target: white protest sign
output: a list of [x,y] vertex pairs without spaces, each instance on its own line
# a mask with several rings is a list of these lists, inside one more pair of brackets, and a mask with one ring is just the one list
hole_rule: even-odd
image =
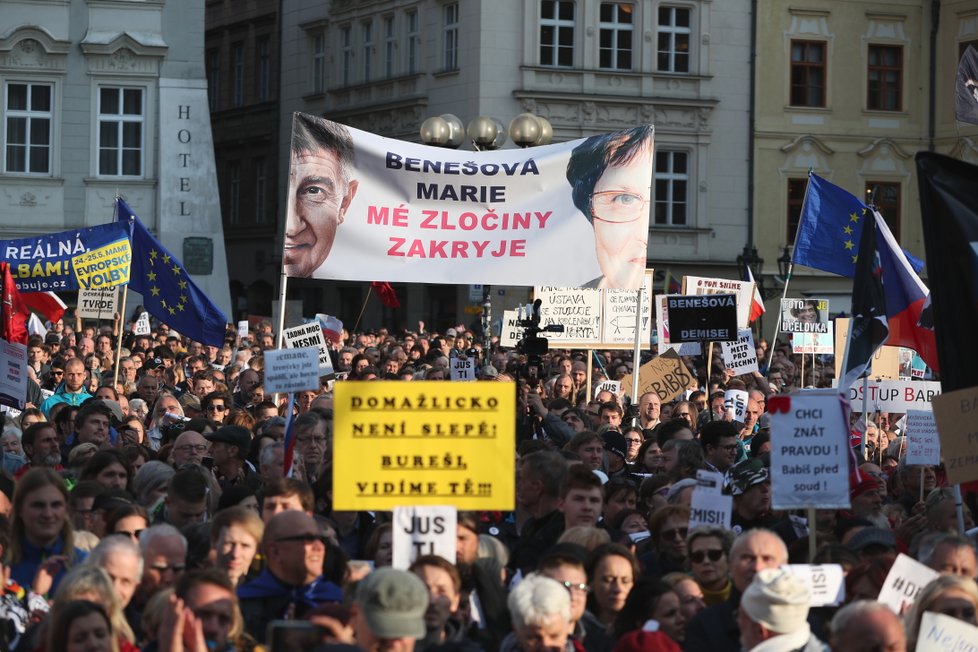
[[758,370],[756,351],[751,330],[741,328],[738,332],[738,340],[734,342],[722,342],[721,345],[723,362],[727,368],[731,370],[737,375],[751,373]]
[[691,356],[700,355],[701,351],[701,345],[697,342],[671,343],[669,333],[668,311],[666,309],[666,303],[669,296],[679,296],[677,295],[659,295],[654,298],[656,313],[656,323],[658,346],[658,352],[661,354],[669,350],[674,350],[681,356]]
[[826,333],[806,333],[796,332],[791,335],[792,352],[796,354],[832,354],[834,351],[834,334],[831,330]]
[[21,410],[25,407],[28,388],[27,359],[27,346],[0,339],[0,404]]
[[150,317],[148,312],[142,312],[134,325],[133,330],[133,335],[150,335],[151,333]]
[[118,288],[114,287],[96,289],[79,289],[76,313],[80,317],[100,320],[105,319],[112,319],[118,308]]
[[294,349],[313,347],[317,348],[319,363],[319,376],[327,376],[334,373],[332,363],[322,327],[320,322],[317,320],[312,322],[283,330],[283,337],[287,347]]
[[917,642],[915,652],[978,652],[978,628],[956,618],[935,612],[924,612],[918,632]]
[[737,323],[740,328],[748,328],[750,311],[753,301],[754,283],[745,281],[739,281],[717,278],[706,278],[690,276],[683,276],[683,295],[736,294],[737,312]]
[[316,390],[320,389],[319,358],[319,350],[315,347],[274,350],[268,350],[263,355],[265,371],[264,385],[266,394],[281,393],[290,393],[308,390]]
[[933,411],[911,410],[906,414],[906,444],[907,448],[906,459],[906,465],[940,465],[940,443]]
[[772,505],[776,510],[812,507],[826,509],[850,508],[848,471],[849,434],[843,411],[843,403],[834,391],[809,390],[771,397],[768,406],[771,417],[771,459]]
[[476,381],[476,376],[475,359],[471,358],[454,357],[450,359],[450,373],[452,381]]
[[515,310],[504,310],[499,329],[499,346],[507,348],[514,348],[522,337],[524,329],[519,326],[519,313]]
[[891,568],[885,580],[877,600],[886,605],[898,615],[902,616],[912,606],[922,589],[940,574],[905,554],[900,553]]
[[732,516],[732,496],[722,495],[723,477],[722,473],[700,470],[697,473],[697,484],[693,489],[690,507],[689,531],[693,531],[697,527],[721,527],[725,529],[730,529]]
[[541,327],[553,324],[564,325],[564,333],[545,333],[552,346],[559,348],[586,348],[599,344],[601,335],[601,291],[593,288],[573,288],[546,286],[534,287],[533,296],[541,301],[540,311]]
[[393,511],[392,547],[393,557],[392,564],[394,568],[406,570],[414,560],[423,555],[437,555],[454,564],[456,555],[457,509],[451,506],[411,506],[409,507],[395,507]]
[[842,603],[845,598],[845,574],[841,565],[835,564],[816,565],[806,564],[790,564],[784,567],[794,575],[806,583],[811,591],[811,596],[809,604],[811,607],[836,606]]
[[237,333],[238,337],[243,338],[248,337],[249,333],[249,324],[248,320],[241,320],[237,322]]
[[734,421],[745,423],[747,416],[747,405],[749,398],[748,392],[741,390],[726,390],[724,394],[724,407],[727,412],[731,414]]
[[616,396],[621,396],[621,381],[606,380],[597,384],[594,389],[594,398],[596,398],[600,392],[605,391],[610,392]]
[[[637,292],[633,290],[619,290],[609,289],[603,291],[602,322],[602,345],[611,346],[633,346],[635,340],[637,299]],[[649,349],[651,342],[651,327],[653,310],[651,286],[652,282],[652,270],[648,270],[643,277],[642,298],[641,331],[639,337],[642,349]]]
[[829,300],[809,299],[782,299],[781,304],[782,313],[781,324],[781,332],[788,333],[826,333],[830,330],[828,321],[829,311]]
[[[931,401],[941,393],[941,384],[937,381],[921,381],[875,380],[871,377],[867,386],[867,409],[872,412],[879,411],[895,413],[905,413],[913,409],[924,410],[932,410]],[[863,412],[863,389],[862,380],[857,380],[849,389],[850,404],[853,411]]]

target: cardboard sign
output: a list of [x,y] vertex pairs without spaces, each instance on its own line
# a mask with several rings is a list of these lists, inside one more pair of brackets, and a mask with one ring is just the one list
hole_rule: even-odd
[[772,450],[771,457],[772,507],[777,510],[803,508],[837,509],[850,507],[848,470],[849,458],[849,434],[841,400],[835,391],[808,390],[770,398],[768,406],[771,417]]
[[448,505],[467,510],[512,510],[515,503],[515,429],[516,393],[512,382],[466,383],[377,381],[337,383],[334,394],[334,463],[333,468],[334,508],[340,510],[387,510],[406,505]]
[[[870,378],[877,379],[900,380],[900,351],[902,347],[884,346],[877,350],[873,357]],[[835,322],[835,346],[834,350],[835,358],[836,379],[841,377],[841,367],[845,352],[849,328],[849,318],[836,317]]]
[[941,448],[949,481],[953,485],[978,479],[978,422],[975,417],[978,413],[978,388],[966,388],[935,397],[933,401],[933,409],[940,440]]
[[519,320],[518,311],[514,310],[504,310],[499,329],[499,346],[507,348],[514,348],[523,336],[524,329],[519,326]]
[[829,333],[829,301],[822,299],[781,299],[781,323],[780,328],[782,333]]
[[133,335],[150,335],[151,333],[150,317],[148,312],[142,312],[133,327]]
[[406,571],[412,562],[422,555],[437,555],[454,564],[456,559],[457,509],[449,506],[400,506],[393,509],[392,547],[393,557],[392,566]]
[[707,527],[721,527],[725,529],[730,529],[733,509],[732,496],[722,494],[723,482],[723,474],[704,470],[697,470],[697,484],[693,490],[690,508],[689,532],[700,526]]
[[313,347],[273,350],[266,351],[263,356],[265,369],[264,386],[266,394],[281,393],[289,393],[320,389],[319,358],[319,350]]
[[[922,410],[930,410],[932,400],[942,392],[940,382],[934,381],[913,381],[885,380],[875,381],[870,379],[867,385],[867,410],[871,412],[881,411],[895,413],[905,413],[913,409]],[[849,397],[852,410],[856,412],[863,412],[863,380],[857,380],[849,389]]]
[[317,352],[320,376],[328,376],[335,374],[321,323],[317,320],[312,322],[283,330],[283,337],[287,348],[295,349],[311,347],[316,348]]
[[[646,363],[639,368],[639,395],[655,390],[662,402],[668,402],[696,384],[697,380],[685,365],[675,351],[668,351]],[[624,395],[632,395],[633,374],[628,374],[621,379],[621,390]]]
[[666,308],[670,326],[670,341],[674,343],[680,342],[729,341],[737,339],[737,307],[736,294],[716,294],[705,296],[682,295],[676,296],[667,296]]
[[24,410],[28,390],[27,349],[25,345],[9,342],[0,338],[0,404],[20,410]]
[[906,414],[906,465],[938,465],[940,461],[940,443],[933,411],[911,410]]
[[877,600],[886,605],[899,616],[904,615],[914,603],[922,589],[940,574],[905,554],[900,553],[890,570],[885,580]]
[[476,381],[476,361],[472,358],[454,357],[450,359],[450,379],[453,381]]
[[950,616],[933,612],[924,612],[920,625],[915,652],[974,652],[978,647],[978,629],[966,622]]
[[242,320],[237,322],[237,334],[239,338],[245,338],[249,336],[249,324],[248,320]]
[[[602,346],[632,348],[635,340],[637,300],[637,292],[633,290],[621,290],[610,289],[602,291]],[[648,349],[651,344],[651,329],[653,309],[652,281],[654,272],[650,268],[643,277],[642,298],[641,330],[639,337],[642,349]]]
[[602,291],[594,288],[575,288],[540,286],[534,287],[533,298],[541,300],[540,313],[542,326],[559,324],[564,326],[564,333],[546,333],[545,335],[556,348],[588,348],[597,346],[601,340],[601,323]]
[[788,564],[785,568],[808,585],[811,593],[810,607],[835,606],[842,604],[845,599],[845,574],[841,565],[835,564],[814,565],[808,564]]
[[792,352],[796,354],[832,354],[834,351],[834,336],[831,331],[826,333],[794,333],[791,337]]
[[[745,281],[739,281],[717,278],[707,278],[688,276],[684,276],[682,285],[684,295],[711,295],[732,293],[736,295],[736,323],[739,328],[749,328],[749,317],[754,295],[754,283]],[[737,339],[732,336],[727,338],[715,338],[719,341]]]
[[734,342],[721,342],[722,358],[725,366],[737,375],[758,371],[758,365],[756,352],[751,329],[740,329],[738,333],[738,339]]
[[76,314],[81,317],[99,320],[108,319],[113,319],[114,315],[118,310],[118,287],[109,287],[98,289],[85,289],[79,290]]
[[747,409],[747,403],[749,399],[749,393],[743,390],[726,390],[724,394],[724,407],[727,412],[731,414],[733,420],[742,423],[746,423]]
[[656,326],[658,346],[658,352],[661,354],[673,349],[681,356],[691,356],[700,355],[701,349],[700,342],[672,343],[670,339],[668,315],[666,308],[666,301],[669,296],[682,296],[680,295],[659,295],[654,298],[656,309]]

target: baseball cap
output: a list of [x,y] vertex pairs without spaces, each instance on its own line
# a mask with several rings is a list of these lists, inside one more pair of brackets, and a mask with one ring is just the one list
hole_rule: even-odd
[[383,639],[416,638],[423,638],[426,633],[424,617],[429,602],[428,591],[425,585],[419,577],[406,571],[388,567],[378,569],[367,575],[358,585],[354,601],[358,604],[363,613],[369,628],[375,637]]
[[251,438],[250,433],[245,427],[234,425],[226,425],[219,428],[215,431],[204,435],[205,439],[212,442],[221,442],[236,446],[242,451],[242,455],[246,455],[250,448],[251,444]]

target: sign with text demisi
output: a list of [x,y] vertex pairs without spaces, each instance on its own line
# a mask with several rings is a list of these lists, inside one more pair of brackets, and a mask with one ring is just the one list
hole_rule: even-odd
[[463,510],[513,510],[515,497],[515,389],[512,383],[462,383],[381,381],[366,383],[338,383],[335,390],[333,506],[340,510],[387,510],[406,505],[450,505]]
[[714,294],[701,296],[687,295],[667,296],[666,305],[669,323],[670,339],[671,343],[718,341],[730,341],[737,340],[737,303],[736,296],[732,294]]
[[534,148],[476,152],[433,147],[386,138],[298,112],[293,116],[293,151],[287,200],[287,219],[311,226],[284,238],[283,267],[288,276],[304,278],[460,284],[527,285],[639,289],[646,264],[648,225],[654,145],[651,125]]

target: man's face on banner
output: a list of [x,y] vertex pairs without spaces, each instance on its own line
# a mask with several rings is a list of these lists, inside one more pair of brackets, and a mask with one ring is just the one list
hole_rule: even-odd
[[294,277],[309,277],[327,258],[332,247],[337,227],[342,222],[357,189],[357,181],[345,182],[338,158],[334,152],[320,149],[314,152],[306,152],[296,157],[291,172],[284,249],[284,264],[287,275]]

